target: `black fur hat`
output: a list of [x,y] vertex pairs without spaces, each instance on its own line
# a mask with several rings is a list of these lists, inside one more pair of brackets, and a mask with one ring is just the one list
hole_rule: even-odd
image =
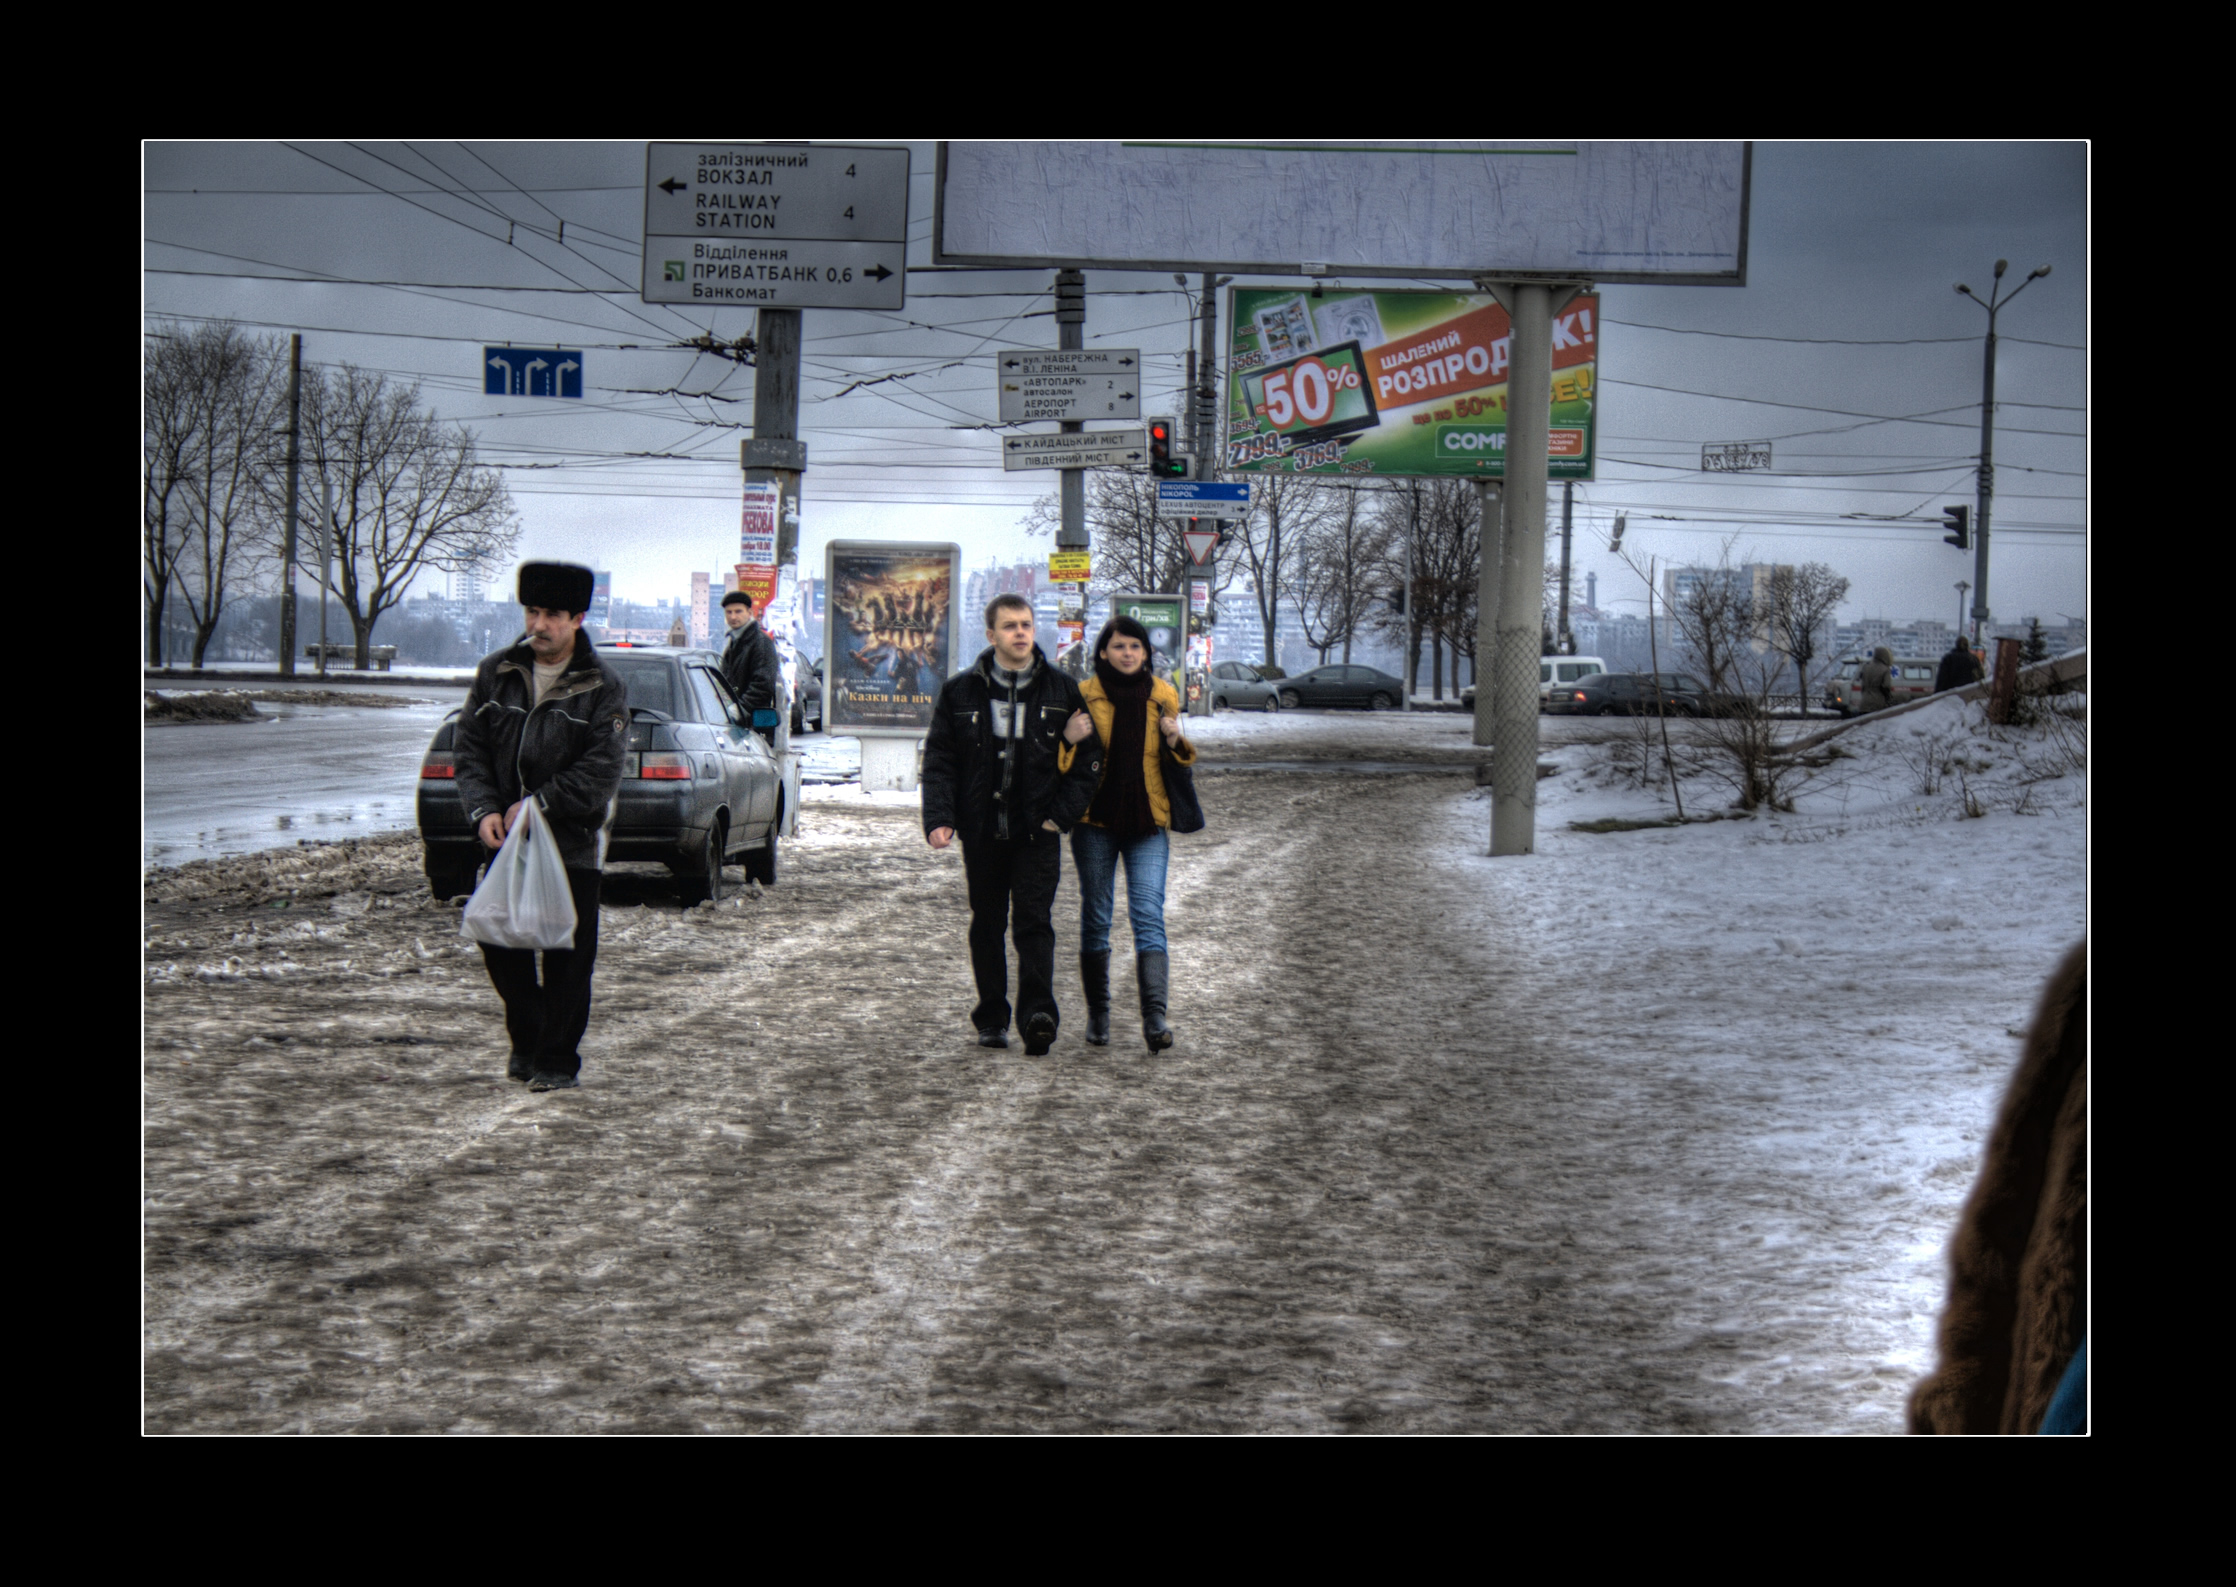
[[589,610],[595,586],[595,573],[587,567],[557,562],[528,562],[520,567],[517,585],[518,601],[522,605],[579,615]]

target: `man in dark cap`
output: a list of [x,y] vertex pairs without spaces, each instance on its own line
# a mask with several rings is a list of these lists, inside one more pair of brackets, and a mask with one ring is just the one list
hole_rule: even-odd
[[597,943],[601,869],[622,774],[629,724],[626,686],[596,653],[582,627],[595,580],[591,570],[570,564],[533,562],[522,565],[517,586],[527,629],[521,641],[482,660],[455,729],[456,787],[483,844],[494,853],[529,799],[536,801],[538,826],[551,835],[567,870],[578,922],[572,948],[545,950],[539,984],[535,950],[481,945],[490,976],[504,1002],[512,1052],[507,1074],[540,1092],[579,1085],[579,1042],[586,1028]]
[[1937,672],[1935,687],[1936,694],[1982,681],[1984,670],[1960,631],[1951,648],[1941,659]]
[[721,660],[721,672],[748,711],[779,710],[780,664],[775,645],[756,619],[754,596],[741,589],[724,595],[723,613],[731,634]]

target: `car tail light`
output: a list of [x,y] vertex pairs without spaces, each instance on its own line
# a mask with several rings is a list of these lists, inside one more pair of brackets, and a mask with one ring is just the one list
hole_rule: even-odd
[[419,775],[422,780],[453,780],[456,776],[453,752],[435,752],[431,751],[423,759]]
[[693,774],[689,756],[680,754],[647,752],[638,757],[639,765],[637,775],[647,780],[689,780]]

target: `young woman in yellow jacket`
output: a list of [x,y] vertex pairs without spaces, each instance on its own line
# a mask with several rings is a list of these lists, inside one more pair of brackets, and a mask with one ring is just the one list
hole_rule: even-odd
[[[1193,765],[1196,750],[1181,734],[1177,691],[1151,673],[1149,634],[1137,620],[1121,615],[1104,624],[1094,645],[1094,673],[1080,688],[1105,751],[1103,776],[1087,813],[1073,830],[1071,841],[1082,901],[1081,968],[1089,1019],[1086,1041],[1106,1046],[1110,1038],[1110,938],[1117,867],[1124,863],[1144,1036],[1151,1053],[1172,1047],[1175,1035],[1168,1022],[1169,962],[1163,915],[1171,814],[1160,761],[1167,748],[1178,764]],[[1073,748],[1067,744],[1059,754],[1065,767]]]

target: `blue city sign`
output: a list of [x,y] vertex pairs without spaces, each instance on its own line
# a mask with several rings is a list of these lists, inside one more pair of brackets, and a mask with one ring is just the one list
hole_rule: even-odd
[[583,354],[578,350],[547,348],[483,347],[484,394],[581,399],[583,395]]
[[1248,482],[1184,482],[1162,481],[1157,484],[1158,502],[1197,504],[1220,502],[1247,507],[1250,501],[1250,487]]

